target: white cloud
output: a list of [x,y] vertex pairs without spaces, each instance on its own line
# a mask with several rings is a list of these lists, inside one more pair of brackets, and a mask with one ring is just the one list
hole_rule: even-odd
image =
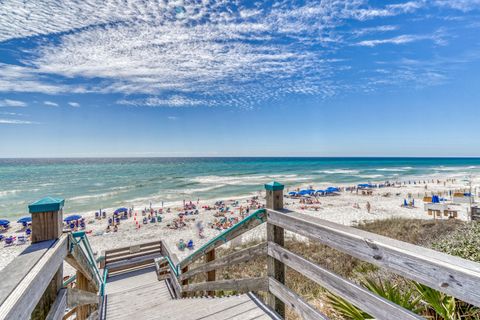
[[68,102],[69,105],[73,107],[80,107],[80,104],[77,102]]
[[0,124],[14,124],[18,125],[29,124],[36,124],[36,122],[28,121],[24,120],[10,119],[0,119]]
[[25,102],[17,100],[5,99],[1,100],[0,101],[0,107],[24,107],[28,105]]
[[458,10],[465,12],[477,9],[480,9],[480,0],[435,0],[434,3],[439,6]]
[[59,106],[58,103],[57,103],[50,101],[44,101],[43,104],[47,106],[53,107],[57,107]]
[[15,116],[23,116],[23,114],[12,112],[0,112],[0,115],[4,115]]
[[396,45],[409,43],[412,42],[426,39],[428,38],[424,36],[412,35],[402,35],[391,38],[383,39],[368,40],[364,40],[357,43],[357,45],[362,46],[373,47],[378,45],[387,44],[396,44]]
[[[240,1],[211,0],[207,1],[187,0],[180,1],[146,0],[101,1],[93,0],[49,0],[39,1],[3,0],[0,12],[0,42],[12,39],[55,34],[54,41],[44,41],[42,37],[33,40],[37,47],[21,52],[26,56],[16,65],[0,63],[0,92],[39,92],[53,95],[65,93],[120,93],[127,97],[116,102],[123,105],[160,107],[231,106],[249,107],[260,102],[278,99],[290,94],[330,97],[352,86],[348,83],[343,83],[337,78],[352,69],[348,61],[331,59],[336,53],[353,44],[370,47],[386,44],[404,44],[427,39],[439,44],[445,44],[440,36],[431,37],[414,34],[397,35],[402,26],[386,24],[385,18],[405,14],[411,14],[430,6],[438,6],[441,1],[418,0],[386,4],[378,1],[373,4],[366,0],[306,0],[302,1],[280,0],[269,6],[260,1],[250,5]],[[345,32],[352,19],[362,21],[354,25],[367,25],[367,20],[379,19],[380,25],[368,22],[368,26],[351,32]],[[378,33],[396,32],[385,39],[379,39]],[[76,102],[68,102],[73,108],[80,105]],[[367,34],[374,39],[358,39]]]
[[168,116],[167,119],[173,121],[177,120],[179,118],[175,116]]

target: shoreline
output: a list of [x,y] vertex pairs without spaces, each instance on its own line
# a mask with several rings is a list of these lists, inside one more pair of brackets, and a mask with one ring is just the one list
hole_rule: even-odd
[[[367,221],[400,217],[422,219],[433,219],[424,212],[423,203],[416,195],[423,195],[425,191],[423,183],[416,185],[407,183],[406,185],[374,189],[373,196],[365,196],[345,191],[336,196],[319,197],[319,203],[312,206],[304,206],[297,199],[284,198],[286,208],[334,222],[346,225],[352,225]],[[159,223],[140,224],[138,229],[133,217],[121,222],[117,232],[104,233],[108,223],[106,219],[96,220],[94,211],[81,213],[86,222],[86,230],[90,232],[89,239],[94,252],[98,253],[103,250],[127,246],[160,238],[165,240],[171,249],[177,254],[180,259],[187,255],[190,251],[179,251],[176,246],[179,239],[193,240],[197,248],[222,231],[210,228],[208,224],[215,221],[213,214],[217,211],[200,209],[198,215],[186,216],[187,220],[185,228],[175,230],[167,227],[177,217],[183,206],[183,201],[168,202],[163,208],[171,208],[171,212],[162,214],[163,221]],[[438,184],[431,179],[440,179],[439,175],[428,177],[430,181],[427,185],[427,193],[467,187],[459,180],[460,174],[443,174],[441,180],[458,179],[455,183]],[[11,247],[3,247],[3,242],[0,246],[0,269],[26,248],[26,245],[15,245]],[[244,206],[251,197],[258,195],[258,191],[247,195],[242,195],[220,199],[200,199],[200,207],[207,205],[213,206],[216,201],[237,201]],[[284,195],[288,195],[288,191],[312,185],[319,189],[330,184],[326,182],[317,184],[307,182],[285,187]],[[416,208],[402,208],[401,204],[410,192],[417,203]],[[253,230],[243,236],[244,241],[256,239],[262,232]],[[198,238],[196,227],[197,221],[203,221],[205,238]],[[141,211],[145,206],[134,205],[138,220],[142,220]],[[239,209],[232,207],[233,211],[226,216],[233,218],[239,218]],[[5,234],[17,234],[18,230],[16,223],[12,221],[12,229]],[[342,188],[355,185],[352,182],[334,185]],[[115,208],[101,209],[107,212],[107,217],[112,215]],[[365,206],[367,202],[371,203],[372,211],[368,213]],[[264,203],[264,191],[258,201]],[[418,180],[427,180],[427,177],[414,177]],[[152,204],[152,208],[158,210],[161,206]],[[476,182],[480,182],[480,175],[474,177]],[[466,216],[462,213],[459,219],[466,220]],[[358,203],[358,208],[352,207]],[[70,215],[64,212],[64,217]],[[407,178],[400,181],[408,181]]]

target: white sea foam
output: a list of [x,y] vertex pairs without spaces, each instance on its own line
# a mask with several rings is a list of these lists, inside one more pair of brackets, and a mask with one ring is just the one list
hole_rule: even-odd
[[198,188],[186,189],[182,190],[182,193],[187,194],[195,194],[195,193],[211,191],[212,190],[221,188],[227,185],[223,184],[218,184],[220,185],[209,186],[211,187]]
[[1,197],[17,193],[23,191],[21,190],[3,190],[5,191],[0,191],[0,197]]
[[375,179],[384,177],[384,175],[378,174],[373,174],[369,175],[365,174],[367,175],[356,175],[357,177],[369,179]]
[[97,194],[87,195],[78,196],[67,199],[70,201],[84,201],[90,199],[107,198],[111,198],[115,196],[124,192],[125,191],[116,191],[112,192],[109,192]]
[[469,170],[475,169],[479,168],[476,166],[472,166],[456,167],[451,167],[439,166],[441,167],[436,167],[432,168],[433,170],[440,171],[456,171]]
[[268,182],[273,179],[277,179],[283,182],[296,181],[306,181],[312,179],[308,177],[300,177],[294,174],[282,175],[276,174],[278,175],[263,175],[241,176],[218,176],[214,175],[208,176],[199,176],[191,179],[189,181],[201,184],[216,185],[258,185],[263,183]]
[[361,171],[358,170],[344,169],[334,169],[330,170],[322,170],[316,171],[320,173],[333,174],[357,174]]
[[410,167],[400,167],[398,168],[380,168],[376,169],[376,171],[389,172],[403,172],[408,171],[414,168]]

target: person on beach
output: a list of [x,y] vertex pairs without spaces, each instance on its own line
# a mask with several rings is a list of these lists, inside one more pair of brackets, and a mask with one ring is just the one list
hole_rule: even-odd
[[371,205],[370,202],[367,202],[366,207],[368,213],[370,213],[371,209]]

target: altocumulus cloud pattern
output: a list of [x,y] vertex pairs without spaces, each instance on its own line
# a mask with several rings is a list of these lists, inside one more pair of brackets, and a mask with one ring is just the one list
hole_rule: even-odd
[[[428,1],[370,2],[366,0],[285,1],[151,0],[130,0],[36,1],[2,0],[0,10],[0,49],[14,51],[10,59],[0,59],[0,92],[31,92],[51,94],[121,94],[116,103],[125,105],[183,107],[206,106],[227,106],[250,108],[259,103],[291,96],[331,97],[346,91],[371,91],[394,85],[428,86],[446,82],[452,68],[477,58],[478,42],[453,55],[441,53],[454,42],[467,40],[458,35],[478,28],[479,1],[446,0]],[[426,54],[420,59],[410,59],[408,49],[419,44]]]

